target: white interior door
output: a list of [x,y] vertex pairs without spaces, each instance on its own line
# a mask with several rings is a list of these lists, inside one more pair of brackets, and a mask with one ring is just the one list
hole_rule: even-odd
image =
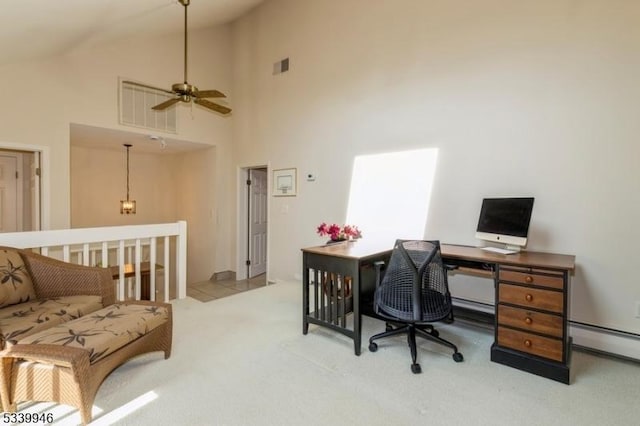
[[10,154],[0,154],[0,232],[16,232],[20,230],[19,223],[21,216],[21,203],[18,198],[20,193],[19,188],[20,179],[18,179],[18,155]]
[[39,152],[34,152],[33,159],[30,164],[31,169],[30,172],[30,180],[29,184],[30,186],[31,208],[31,230],[41,230],[40,203],[40,175],[41,165]]
[[250,169],[250,176],[249,219],[249,251],[250,255],[249,272],[249,278],[262,274],[266,272],[267,240],[267,174],[266,169]]

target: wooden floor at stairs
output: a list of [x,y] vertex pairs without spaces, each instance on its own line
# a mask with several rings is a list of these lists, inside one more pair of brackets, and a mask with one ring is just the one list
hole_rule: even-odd
[[205,281],[191,284],[187,286],[187,296],[191,297],[202,302],[207,302],[213,300],[222,298],[253,289],[266,286],[266,274],[262,274],[250,279],[236,281],[236,280]]

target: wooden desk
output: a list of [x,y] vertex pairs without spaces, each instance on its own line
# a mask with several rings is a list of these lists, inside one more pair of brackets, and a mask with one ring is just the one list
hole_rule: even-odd
[[571,338],[569,334],[569,311],[570,279],[575,267],[575,256],[525,251],[515,254],[503,255],[486,251],[475,247],[442,244],[441,249],[443,260],[447,263],[459,266],[460,272],[476,274],[480,273],[494,280],[495,292],[494,340],[491,349],[491,360],[506,365],[568,384],[570,379]]
[[[313,247],[303,249],[303,334],[307,335],[309,323],[327,327],[354,339],[355,355],[361,355],[361,294],[366,293],[372,294],[375,289],[375,271],[372,263],[381,260],[388,260],[392,249],[388,245],[378,246],[362,240],[351,242],[343,242],[330,245]],[[352,310],[354,314],[352,328],[347,324],[346,317]],[[313,290],[314,300],[314,310],[310,313],[310,286]]]
[[[141,300],[151,300],[150,283],[150,275],[151,271],[150,262],[140,262],[141,286]],[[135,264],[125,264],[124,271],[124,277],[126,278],[135,277]],[[119,265],[109,267],[111,271],[113,279],[115,280],[119,279]],[[159,264],[155,264],[155,270],[163,269],[163,266]]]
[[[491,360],[506,365],[568,384],[570,379],[571,339],[568,332],[570,276],[575,268],[575,256],[525,251],[517,254],[503,255],[486,251],[476,247],[441,244],[441,251],[444,262],[457,266],[459,272],[482,276],[494,280],[495,292],[494,342],[491,348]],[[360,355],[361,335],[361,316],[366,310],[362,300],[369,298],[375,287],[375,271],[372,266],[375,261],[388,259],[392,248],[367,244],[366,239],[355,242],[307,248],[303,249],[303,334],[307,334],[309,323],[321,325],[337,331],[354,339],[355,353]],[[348,328],[346,320],[350,305],[348,290],[350,282],[353,314],[353,329]],[[310,313],[309,298],[310,287],[314,295],[314,311]]]

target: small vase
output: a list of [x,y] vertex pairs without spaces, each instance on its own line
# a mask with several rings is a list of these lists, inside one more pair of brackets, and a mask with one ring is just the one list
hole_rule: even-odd
[[334,240],[332,239],[328,241],[327,240],[326,245],[328,245],[340,243],[348,240],[344,239],[340,239]]

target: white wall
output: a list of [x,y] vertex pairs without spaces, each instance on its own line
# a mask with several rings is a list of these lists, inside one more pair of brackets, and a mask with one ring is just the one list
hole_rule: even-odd
[[231,259],[228,238],[232,234],[227,230],[223,229],[225,225],[226,207],[224,203],[217,201],[219,188],[217,173],[217,169],[210,165],[218,163],[216,148],[187,152],[178,158],[178,175],[176,181],[178,192],[178,208],[179,216],[188,219],[188,254],[187,258],[188,266],[188,283],[207,281],[214,273],[233,269],[229,263]]
[[[322,243],[314,231],[319,222],[345,220],[352,161],[356,155],[428,147],[440,149],[426,235],[448,243],[478,244],[473,237],[481,200],[485,196],[531,195],[536,197],[528,249],[574,254],[578,257],[571,301],[571,319],[640,334],[640,319],[635,318],[635,302],[640,300],[640,288],[633,259],[640,233],[634,222],[640,215],[638,184],[640,86],[636,83],[640,68],[640,3],[621,0],[549,0],[522,3],[510,0],[458,1],[416,0],[379,1],[363,0],[326,0],[318,2],[270,0],[233,25],[234,159],[235,165],[270,164],[272,168],[297,167],[300,174],[316,173],[316,182],[299,181],[299,195],[293,198],[270,198],[270,277],[290,280],[301,273],[301,247]],[[272,63],[290,56],[290,72],[272,76]],[[492,299],[493,286],[485,284],[478,299]]]
[[[165,88],[183,80],[183,33],[172,36],[149,38],[137,38],[39,61],[21,63],[0,67],[0,79],[5,82],[1,93],[7,101],[0,103],[0,142],[16,145],[24,144],[49,147],[51,155],[51,229],[69,228],[70,224],[70,124],[75,123],[147,134],[149,131],[118,125],[118,78],[122,77]],[[202,89],[217,89],[226,93],[232,106],[231,76],[230,27],[223,27],[189,32],[189,81]],[[214,161],[207,166],[225,176],[230,173],[231,118],[218,115],[197,106],[178,105],[179,130],[177,135],[165,135],[173,139],[186,140],[216,147],[217,155],[206,157]],[[190,239],[210,238],[222,256],[207,259],[212,272],[231,269],[229,251],[231,237],[228,210],[221,208],[213,229],[200,230],[189,225]],[[215,179],[217,197],[229,197],[228,192],[232,190],[224,178]],[[207,205],[226,205],[219,199],[205,201]],[[196,247],[205,246],[210,242],[197,242]]]
[[120,213],[120,200],[126,199],[126,152],[123,146],[121,150],[90,148],[79,146],[71,146],[71,224],[72,228],[176,222],[182,218],[178,213],[178,200],[180,192],[177,179],[180,175],[177,161],[170,155],[137,152],[134,145],[130,151],[130,198],[137,201],[136,215],[124,215]]
[[216,272],[217,247],[216,228],[217,207],[215,189],[216,169],[212,166],[216,163],[215,146],[184,153],[153,153],[137,151],[135,144],[130,151],[130,198],[137,201],[136,215],[121,215],[118,202],[126,197],[126,149],[103,148],[99,149],[72,145],[71,150],[71,228],[166,223],[186,220],[188,224],[187,251],[187,283],[206,281]]

